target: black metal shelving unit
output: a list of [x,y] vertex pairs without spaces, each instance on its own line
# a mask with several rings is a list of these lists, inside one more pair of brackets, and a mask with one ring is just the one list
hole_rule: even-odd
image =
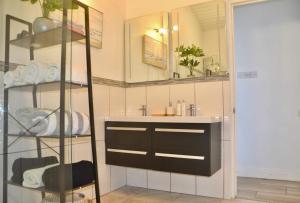
[[[65,139],[69,139],[85,137],[90,137],[91,139],[92,156],[93,160],[95,182],[91,184],[95,186],[96,202],[100,203],[100,192],[98,175],[95,131],[94,120],[93,98],[91,64],[90,38],[89,34],[83,35],[68,29],[67,23],[68,17],[68,9],[67,11],[68,0],[63,0],[63,9],[62,26],[46,32],[35,34],[33,34],[32,27],[32,23],[23,20],[10,15],[6,15],[5,59],[4,72],[10,71],[10,46],[17,46],[29,50],[30,60],[34,60],[34,51],[38,49],[45,48],[57,45],[61,45],[61,80],[57,82],[51,82],[34,85],[28,85],[16,86],[4,89],[4,111],[3,140],[3,203],[8,203],[8,185],[18,186],[27,189],[38,191],[42,193],[42,197],[45,197],[45,194],[52,191],[47,191],[43,188],[31,189],[16,184],[8,180],[8,150],[12,143],[7,142],[9,137],[14,137],[15,139],[28,138],[36,139],[37,151],[38,157],[42,157],[41,146],[43,144],[50,148],[43,140],[44,138],[51,139],[58,139],[60,171],[59,176],[60,183],[59,194],[61,203],[65,203],[65,194],[70,191],[65,191],[64,172],[63,167],[65,163]],[[9,124],[8,120],[11,116],[8,109],[9,101],[9,92],[13,89],[18,89],[22,90],[22,88],[31,88],[33,97],[33,107],[37,109],[37,91],[43,91],[56,90],[60,91],[60,114],[60,134],[51,136],[42,137],[38,137],[32,134],[17,135],[15,134],[9,134]],[[70,136],[65,134],[65,110],[66,88],[75,89],[82,88],[86,88],[88,92],[90,123],[90,135],[74,135]],[[88,84],[82,84],[66,81],[66,46],[68,42],[78,41],[79,40],[85,40],[86,48],[87,80]],[[28,26],[29,36],[19,39],[10,40],[11,32],[11,23],[14,21]],[[90,33],[89,20],[89,7],[77,0],[72,0],[72,3],[77,5],[84,10],[85,24],[85,33]],[[82,188],[75,188],[72,191],[78,190]],[[37,47],[33,45],[40,45]]]

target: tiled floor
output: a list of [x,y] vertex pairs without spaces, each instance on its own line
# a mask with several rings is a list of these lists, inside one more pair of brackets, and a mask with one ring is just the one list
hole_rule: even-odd
[[275,180],[268,180],[252,178],[238,178],[238,198],[251,200],[264,201],[270,203],[300,203],[300,182],[281,181]]
[[153,190],[149,190],[145,189],[126,186],[118,190],[107,195],[102,197],[102,203],[265,203],[263,202],[248,200],[225,200],[195,196],[189,195],[185,195],[174,193],[165,192]]

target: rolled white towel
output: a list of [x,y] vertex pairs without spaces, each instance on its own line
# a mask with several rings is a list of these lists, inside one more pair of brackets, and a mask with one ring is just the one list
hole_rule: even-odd
[[24,80],[24,73],[26,68],[25,66],[21,66],[21,65],[17,67],[15,71],[13,71],[14,75],[14,86],[17,86],[26,84]]
[[9,71],[5,73],[4,76],[3,81],[4,79],[4,84],[5,88],[8,88],[14,86],[15,79],[15,75],[14,71]]
[[82,130],[78,133],[79,135],[88,134],[90,130],[90,121],[88,116],[86,115],[81,113],[81,114],[83,118],[83,126]]
[[45,65],[46,67],[46,65],[40,62],[31,62],[25,67],[24,74],[24,80],[26,84],[37,84],[41,83],[45,81],[46,71]]
[[58,65],[54,64],[49,64],[46,69],[45,80],[47,82],[59,81],[60,79],[60,67]]
[[50,165],[40,168],[33,169],[25,171],[23,175],[23,186],[25,187],[32,188],[36,188],[43,187],[44,185],[42,178],[43,175],[46,169],[50,168],[60,165],[58,164],[52,164],[54,165]]

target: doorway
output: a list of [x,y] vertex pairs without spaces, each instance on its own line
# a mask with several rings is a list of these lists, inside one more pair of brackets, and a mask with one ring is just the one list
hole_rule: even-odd
[[300,141],[300,57],[299,53],[300,41],[300,0],[270,0],[262,2],[238,6],[234,7],[235,47],[236,81],[236,119],[237,153],[238,197],[273,202],[300,202],[300,149],[299,145]]

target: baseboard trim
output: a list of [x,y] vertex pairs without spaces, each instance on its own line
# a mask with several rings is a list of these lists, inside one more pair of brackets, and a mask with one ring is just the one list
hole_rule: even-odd
[[277,180],[296,181],[300,181],[300,170],[295,170],[275,169],[265,168],[245,167],[238,167],[238,176],[243,177],[268,179]]

